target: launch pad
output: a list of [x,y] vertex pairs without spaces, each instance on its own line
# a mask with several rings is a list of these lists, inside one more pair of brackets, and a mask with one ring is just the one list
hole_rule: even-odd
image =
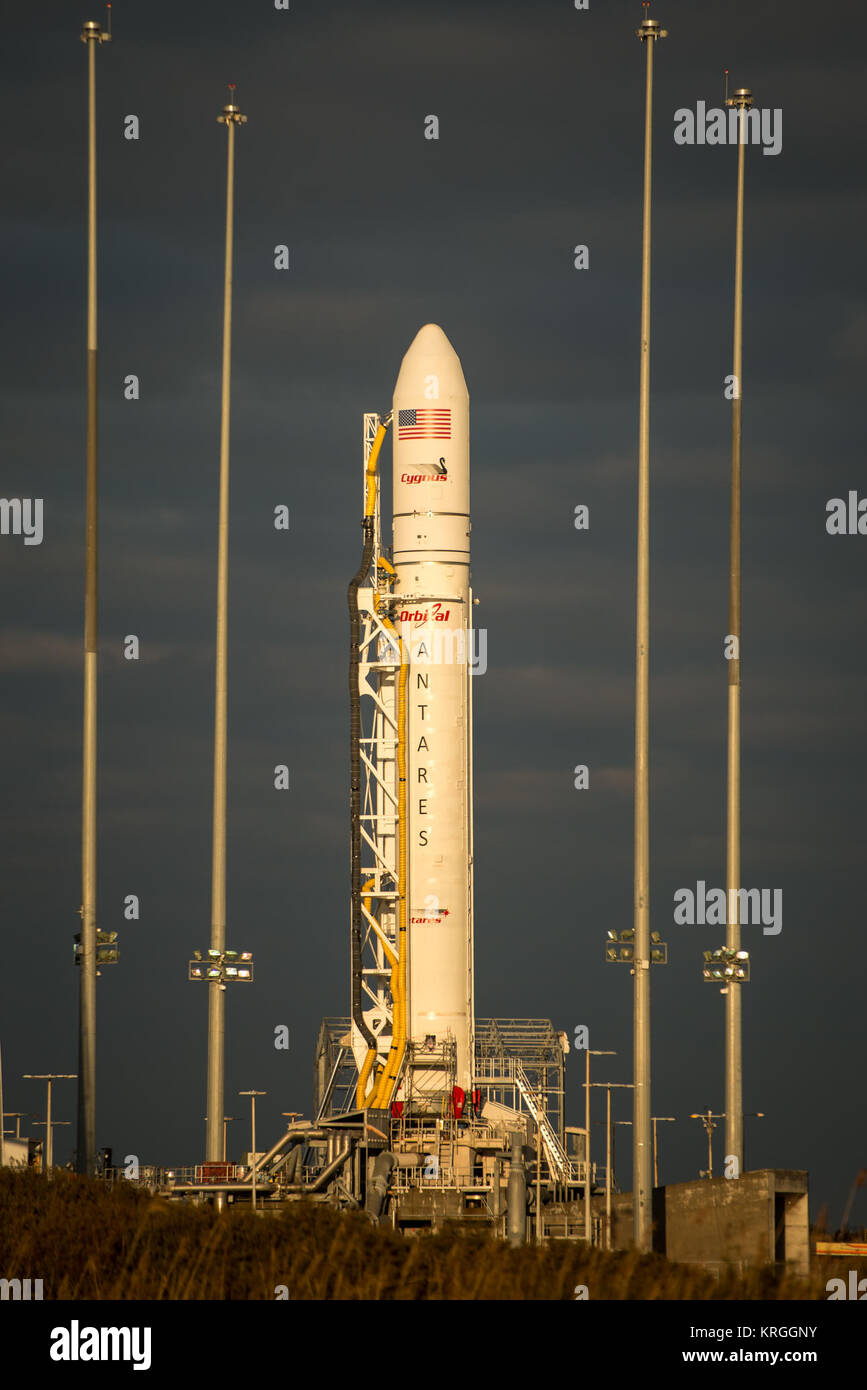
[[[336,1129],[345,1124],[344,1138],[352,1144],[358,1137],[352,1128],[362,1123],[361,1145],[367,1149],[367,1164],[358,1166],[353,1201],[404,1231],[437,1230],[444,1222],[458,1220],[484,1225],[517,1242],[527,1239],[527,1222],[540,1224],[548,1234],[584,1236],[585,1130],[565,1126],[565,1057],[569,1044],[545,1019],[477,1019],[475,1026],[475,1066],[468,1101],[462,1102],[455,1081],[455,1049],[445,1044],[430,1052],[411,1047],[407,1061],[410,1078],[428,1069],[445,1080],[437,1092],[424,1084],[407,1085],[404,1100],[378,1112],[366,1112],[350,1110],[358,1075],[351,1052],[349,1018],[327,1018],[322,1020],[316,1051],[314,1086],[316,1115]],[[367,1183],[381,1155],[380,1172],[388,1171],[388,1203],[379,1208],[378,1193],[368,1194]]]

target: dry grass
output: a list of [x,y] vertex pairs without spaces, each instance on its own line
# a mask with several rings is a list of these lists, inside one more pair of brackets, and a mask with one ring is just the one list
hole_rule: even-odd
[[745,1278],[714,1279],[702,1270],[668,1263],[663,1257],[585,1250],[582,1244],[562,1242],[513,1250],[487,1236],[455,1231],[429,1237],[404,1238],[387,1229],[375,1229],[361,1213],[340,1213],[310,1202],[293,1203],[282,1214],[257,1217],[247,1210],[216,1215],[211,1208],[175,1205],[123,1185],[107,1192],[100,1183],[59,1173],[50,1184],[33,1172],[0,1171],[0,1278],[42,1278],[46,1300],[274,1300],[277,1285],[286,1285],[292,1300],[569,1300],[578,1284],[587,1285],[591,1299],[698,1300],[826,1298],[825,1281],[852,1262],[823,1260],[808,1284],[763,1269]]

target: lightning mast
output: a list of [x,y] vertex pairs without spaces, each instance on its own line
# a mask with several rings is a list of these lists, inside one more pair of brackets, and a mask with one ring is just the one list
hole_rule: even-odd
[[[726,946],[728,959],[735,960],[741,951],[740,896],[741,878],[741,684],[740,661],[741,623],[741,489],[743,244],[746,114],[754,100],[748,88],[739,88],[725,103],[738,111],[738,154],[733,349],[729,610],[729,640],[736,644],[728,664],[727,784],[727,919]],[[736,1157],[738,1176],[743,1172],[744,1156],[741,977],[734,973],[725,984],[725,1131],[726,1155]]]
[[646,16],[636,33],[646,49],[644,177],[640,367],[640,420],[639,433],[635,722],[634,905],[634,1043],[633,1184],[634,1242],[639,1250],[649,1250],[651,1242],[652,1143],[651,1139],[650,928],[649,901],[649,434],[651,201],[653,57],[655,42],[668,33],[655,21]]
[[[226,800],[227,760],[227,660],[229,465],[231,369],[232,286],[234,176],[234,140],[236,127],[247,121],[237,106],[230,102],[216,119],[227,126],[227,186],[226,209],[220,463],[217,617],[216,646],[212,877],[211,957],[222,959],[226,949]],[[221,976],[209,981],[206,1159],[210,1162],[220,1161],[222,1149],[225,1055],[225,983]]]
[[98,377],[96,219],[96,117],[95,58],[97,46],[111,39],[110,26],[105,33],[97,22],[86,21],[79,37],[87,47],[88,71],[88,246],[87,269],[87,387],[84,682],[82,774],[82,872],[79,998],[79,1071],[76,1163],[79,1174],[94,1175],[97,1170],[95,1118],[97,929],[96,924],[97,846],[97,699],[98,638]]

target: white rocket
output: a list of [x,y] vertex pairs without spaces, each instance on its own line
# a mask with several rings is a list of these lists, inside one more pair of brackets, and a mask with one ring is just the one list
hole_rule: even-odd
[[396,623],[410,654],[407,719],[408,951],[408,1039],[419,1046],[432,1037],[441,1045],[450,1035],[456,1043],[456,1083],[466,1091],[471,1087],[473,1064],[473,938],[471,656],[472,596],[470,587],[469,396],[459,358],[441,328],[431,323],[421,328],[402,361],[393,397],[393,561],[395,569]]
[[390,418],[393,446],[393,559],[382,554],[377,460],[389,420],[365,416],[364,556],[348,591],[350,617],[352,1046],[358,1067],[357,1106],[381,1109],[400,1101],[440,1115],[445,1095],[457,1115],[473,1083],[472,725],[471,716],[472,604],[469,568],[469,397],[459,359],[439,326],[422,327],[402,360]]

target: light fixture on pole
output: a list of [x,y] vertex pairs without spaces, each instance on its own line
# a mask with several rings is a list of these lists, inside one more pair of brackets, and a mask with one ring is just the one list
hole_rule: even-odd
[[[626,929],[619,932],[612,930],[606,931],[605,958],[606,963],[624,963],[634,966],[635,936],[634,929]],[[653,930],[650,934],[650,965],[668,965],[668,943],[661,941],[659,932]]]
[[720,993],[724,995],[729,994],[729,985],[733,983],[747,983],[750,978],[749,952],[742,950],[725,947],[703,952],[703,978],[705,982],[720,983]]
[[227,950],[209,949],[204,960],[200,952],[194,952],[194,958],[188,962],[188,980],[214,982],[225,988],[226,983],[252,983],[254,978],[254,964],[251,952],[239,952],[235,950]]

